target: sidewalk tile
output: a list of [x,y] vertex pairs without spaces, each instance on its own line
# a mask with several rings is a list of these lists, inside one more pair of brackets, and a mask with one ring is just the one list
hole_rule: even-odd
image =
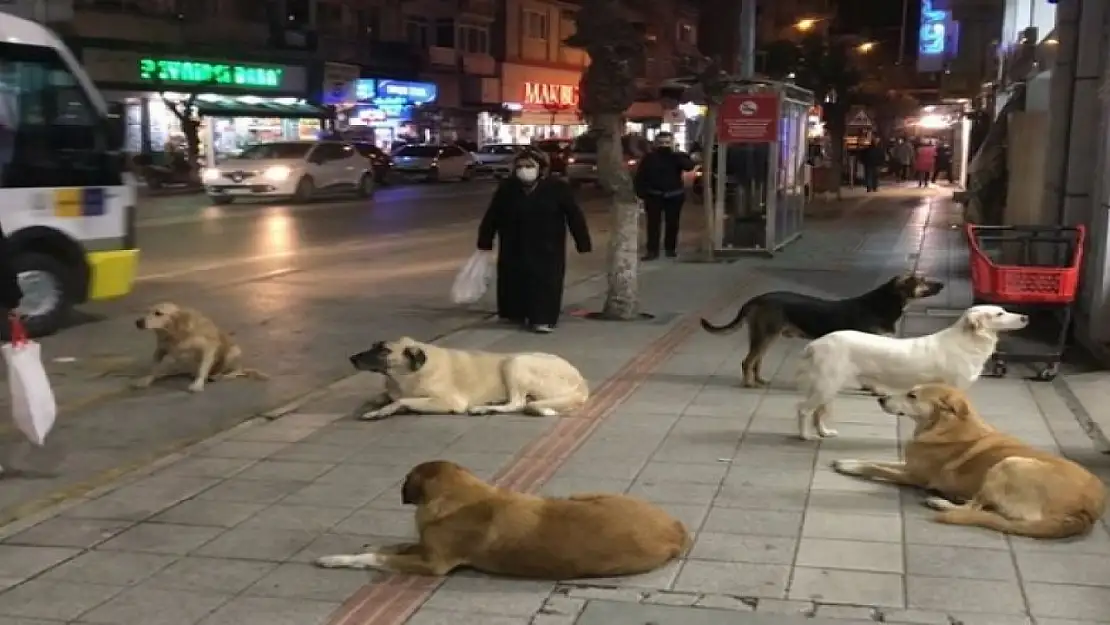
[[973,612],[983,612],[1005,614],[1021,613],[1025,611],[1022,593],[1017,580],[1003,581],[926,577],[911,574],[906,577],[906,590],[909,607],[913,608]]
[[841,604],[903,607],[905,592],[903,586],[903,577],[898,574],[818,568],[810,568],[798,566],[794,569],[788,598],[795,600],[811,600],[830,603]]
[[107,551],[89,551],[45,573],[40,579],[58,582],[67,582],[87,584],[104,584],[116,586],[130,586],[142,582],[174,562],[177,558],[171,555],[134,553]]
[[720,508],[715,506],[711,509],[702,531],[763,536],[798,537],[802,525],[803,514],[799,512],[772,510],[761,510],[734,508]]
[[509,616],[462,612],[421,608],[407,621],[405,625],[529,625],[533,622],[531,616]]
[[150,587],[200,592],[221,592],[229,594],[238,594],[273,570],[278,565],[268,562],[200,557],[186,557],[177,561],[160,571],[143,583],[144,587]]
[[83,615],[82,622],[109,625],[116,625],[132,623],[147,625],[194,625],[221,605],[229,600],[230,596],[223,594],[188,592],[179,590],[167,590],[151,588],[135,588],[126,590],[99,607]]
[[473,613],[515,616],[528,616],[536,613],[554,588],[555,584],[551,582],[527,581],[494,578],[466,575],[458,575],[448,578],[437,593],[424,604],[427,608]]
[[677,590],[756,597],[784,598],[790,575],[790,567],[785,565],[689,560],[683,567],[673,587]]
[[234,527],[268,506],[264,503],[253,503],[200,499],[192,499],[173,506],[160,514],[152,518],[151,521],[161,523],[229,528]]
[[306,531],[260,528],[245,528],[241,526],[227,531],[196,551],[197,555],[216,557],[222,557],[280,562],[289,558],[309,544],[316,536],[310,532]]
[[[335,526],[332,531],[342,534],[383,536],[394,537],[398,540],[411,540],[415,538],[415,524],[411,510],[383,510],[368,507],[354,513]],[[395,495],[400,501],[400,493]]]
[[285,598],[299,598],[322,601],[343,602],[372,580],[372,575],[364,571],[349,570],[340,572],[336,575],[320,575],[320,570],[312,565],[299,563],[288,563],[280,565],[260,579],[243,593],[250,596]]
[[340,507],[323,507],[312,505],[292,505],[284,503],[279,503],[259,512],[252,517],[242,523],[239,527],[243,529],[271,529],[304,531],[318,533],[327,531],[352,514],[352,509]]
[[803,537],[834,539],[891,542],[898,543],[902,542],[902,522],[900,518],[888,515],[869,515],[850,513],[808,511],[802,531]]
[[105,541],[128,528],[130,523],[123,521],[55,517],[32,527],[5,540],[6,544],[52,547],[70,547],[84,549]]
[[238,597],[228,602],[206,618],[200,621],[198,625],[325,625],[327,618],[339,608],[339,602],[327,602],[298,599],[294,600],[277,598],[247,597]]
[[904,573],[902,552],[904,548],[900,544],[851,540],[837,540],[810,538],[803,538],[798,548],[795,563],[800,567],[842,569],[877,572]]
[[81,550],[57,547],[28,546],[0,545],[0,577],[24,579],[34,576],[80,553]]
[[1040,582],[1062,584],[1101,586],[1110,587],[1110,563],[1104,555],[1061,554],[1037,552],[1018,552],[1017,557],[1018,567],[1025,582]]
[[124,589],[117,586],[58,582],[40,579],[27,582],[0,594],[0,615],[11,617],[25,617],[47,619],[55,621],[71,621],[120,593]]
[[690,559],[732,562],[745,562],[765,564],[792,564],[798,547],[798,542],[795,538],[744,535],[706,532],[701,532],[690,554]]
[[963,547],[947,547],[935,545],[921,545],[911,544],[906,546],[906,572],[911,575],[935,577],[1009,581],[1018,580],[1012,555],[1006,551]]
[[222,533],[222,528],[158,523],[144,523],[131,528],[102,544],[98,548],[105,551],[119,551],[185,555],[193,551]]

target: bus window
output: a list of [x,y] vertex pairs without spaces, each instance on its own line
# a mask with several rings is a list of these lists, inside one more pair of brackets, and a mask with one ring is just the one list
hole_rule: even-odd
[[3,165],[2,186],[7,188],[113,186],[122,184],[118,160],[110,154],[109,135],[106,121],[92,105],[77,80],[56,50],[46,47],[0,41],[0,123],[11,140],[9,149],[0,150],[0,158],[9,158]]

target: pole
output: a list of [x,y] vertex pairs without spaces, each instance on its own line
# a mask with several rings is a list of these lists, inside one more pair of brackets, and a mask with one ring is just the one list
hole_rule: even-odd
[[713,157],[716,140],[716,125],[717,109],[716,105],[709,104],[706,109],[706,113],[702,121],[702,156],[701,163],[702,177],[701,181],[703,206],[705,221],[703,233],[703,258],[707,263],[714,260],[717,236],[716,231],[716,192],[714,178],[716,168]]
[[750,79],[754,77],[755,71],[756,7],[756,0],[741,0],[741,4],[738,42],[740,61],[740,76],[744,79]]
[[904,62],[905,53],[905,49],[907,41],[907,35],[909,8],[909,0],[903,0],[899,43],[897,61],[897,65],[901,66]]

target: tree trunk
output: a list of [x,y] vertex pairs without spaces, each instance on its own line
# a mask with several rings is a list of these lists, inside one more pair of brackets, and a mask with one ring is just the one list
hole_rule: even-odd
[[595,128],[602,131],[598,144],[598,177],[609,196],[612,221],[608,254],[607,272],[608,284],[607,295],[602,314],[604,318],[620,320],[635,319],[639,313],[638,286],[638,249],[640,205],[634,191],[631,177],[627,169],[621,141],[623,122],[621,113],[600,113],[595,116]]
[[[838,104],[829,113],[827,126],[830,137],[830,144],[832,155],[832,164],[835,174],[836,196],[838,200],[843,198],[842,193],[842,179],[844,174],[845,154],[845,140],[847,128],[847,121],[846,116],[848,112],[847,107],[843,107]],[[854,170],[849,175],[854,177]]]

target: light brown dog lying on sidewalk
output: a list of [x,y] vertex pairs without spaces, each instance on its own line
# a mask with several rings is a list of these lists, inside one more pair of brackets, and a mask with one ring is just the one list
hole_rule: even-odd
[[1069,460],[1034,448],[991,427],[976,413],[963,392],[945,385],[921,385],[903,395],[879,398],[882,409],[888,413],[912,418],[916,425],[913,437],[905,451],[906,463],[837,460],[832,465],[840,473],[936,491],[944,496],[925,499],[926,505],[941,511],[934,519],[941,523],[978,526],[1002,532],[1036,538],[1062,538],[1086,533],[1103,516],[1106,497],[1105,485],[1085,468]]
[[417,505],[416,516],[419,543],[397,545],[360,554],[324,556],[316,560],[316,565],[327,568],[378,569],[402,573],[440,576],[464,565],[491,574],[543,579],[567,579],[628,575],[648,572],[685,553],[691,544],[685,525],[651,503],[621,494],[588,493],[562,498],[548,498],[516,492],[492,486],[460,466],[443,460],[422,463],[410,471],[402,488],[402,503]]
[[242,352],[227,333],[223,332],[212,320],[195,310],[178,306],[170,302],[162,302],[151,307],[144,316],[136,320],[136,327],[142,330],[152,330],[156,337],[156,347],[153,357],[153,365],[149,374],[135,381],[132,387],[147,388],[160,378],[185,372],[194,373],[194,380],[188,389],[193,392],[201,392],[210,378],[226,379],[240,377],[249,377],[261,380],[269,379],[267,375],[254,369],[244,368],[241,363]]

